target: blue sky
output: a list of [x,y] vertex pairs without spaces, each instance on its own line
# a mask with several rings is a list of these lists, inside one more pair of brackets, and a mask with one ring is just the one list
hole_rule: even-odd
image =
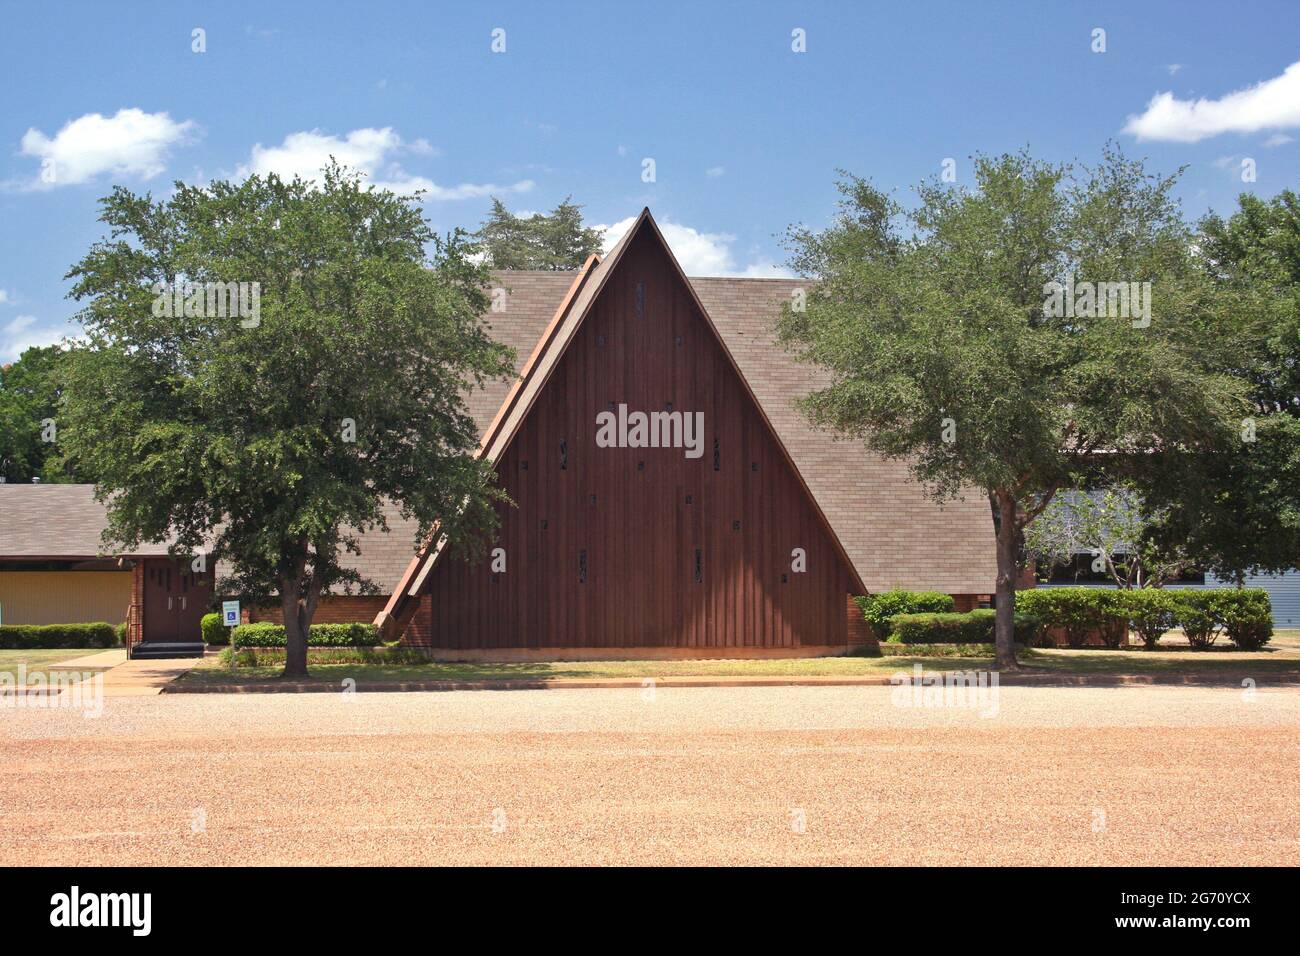
[[[903,192],[953,157],[959,182],[969,181],[969,155],[1027,148],[1044,159],[1093,161],[1108,138],[1167,172],[1188,165],[1179,191],[1188,217],[1230,208],[1241,190],[1267,196],[1300,185],[1300,65],[1300,3],[1291,2],[1182,3],[1146,3],[392,3],[31,3],[0,7],[0,61],[6,65],[0,97],[0,362],[75,331],[64,273],[102,233],[95,202],[115,184],[166,194],[171,183],[304,168],[330,152],[353,159],[380,182],[432,188],[425,213],[438,230],[479,224],[493,192],[519,211],[547,209],[571,193],[593,224],[616,226],[649,205],[689,273],[776,275],[786,261],[778,236],[792,222],[822,225],[833,211],[835,169],[845,168]],[[806,31],[806,53],[791,50],[794,29]],[[206,52],[192,52],[195,28],[205,30]],[[655,182],[641,180],[645,158],[655,160]],[[505,52],[491,51],[496,28],[505,30]],[[1244,159],[1254,161],[1255,182],[1242,182]],[[1093,52],[1096,28],[1105,30],[1105,53]]]

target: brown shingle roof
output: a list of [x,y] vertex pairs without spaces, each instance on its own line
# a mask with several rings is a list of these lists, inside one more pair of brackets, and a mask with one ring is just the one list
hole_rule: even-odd
[[[0,559],[85,559],[105,554],[100,536],[107,525],[106,507],[93,499],[93,486],[84,484],[0,484]],[[166,542],[159,544],[144,544],[131,553],[139,555],[166,555]]]
[[896,585],[958,593],[992,593],[996,574],[992,518],[986,497],[973,488],[960,500],[937,505],[912,478],[906,462],[881,459],[855,441],[842,441],[811,427],[793,403],[828,381],[825,372],[798,361],[776,343],[774,328],[781,304],[802,281],[789,279],[693,278],[691,283],[794,462],[835,530],[868,590],[874,592]]

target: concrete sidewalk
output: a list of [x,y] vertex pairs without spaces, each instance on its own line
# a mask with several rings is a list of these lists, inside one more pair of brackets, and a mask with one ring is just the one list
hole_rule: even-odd
[[173,681],[201,662],[202,658],[190,658],[147,660],[128,660],[102,674],[105,697],[151,696],[159,694]]
[[[172,682],[200,662],[201,658],[166,659],[158,660],[128,660],[125,649],[114,649],[53,665],[46,669],[51,673],[51,682],[38,687],[26,687],[17,692],[30,696],[50,697],[59,695],[70,688],[79,688],[81,693],[91,692],[90,684],[101,680],[104,697],[128,697],[157,695]],[[65,680],[74,675],[86,675],[84,680],[73,679],[66,683],[53,683],[56,674]]]
[[128,661],[126,649],[120,648],[107,650],[54,664],[47,667],[46,671],[107,671]]

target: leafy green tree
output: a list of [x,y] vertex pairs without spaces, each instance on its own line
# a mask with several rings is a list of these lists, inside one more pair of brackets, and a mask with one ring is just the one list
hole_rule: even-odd
[[93,479],[70,470],[57,451],[59,422],[60,374],[66,353],[59,345],[27,348],[15,362],[0,369],[0,475],[10,482],[29,482],[34,478],[57,482]]
[[541,270],[556,271],[579,269],[590,255],[600,251],[601,235],[598,230],[584,226],[580,206],[566,198],[549,214],[536,213],[526,219],[511,214],[499,198],[493,197],[491,211],[475,236],[490,268],[513,270]]
[[[976,158],[973,188],[923,182],[910,210],[857,176],[843,178],[840,214],[825,231],[795,227],[789,232],[793,266],[810,280],[805,298],[786,305],[778,331],[795,353],[827,370],[830,382],[803,403],[814,423],[862,441],[878,454],[909,460],[914,476],[938,499],[975,491],[986,496],[993,512],[997,567],[997,662],[1014,670],[1013,611],[1025,529],[1064,487],[1100,486],[1125,477],[1134,460],[1169,444],[1196,449],[1231,442],[1245,405],[1246,384],[1208,366],[1207,353],[1230,344],[1201,332],[1234,304],[1211,285],[1195,261],[1192,238],[1170,194],[1177,177],[1158,177],[1109,147],[1097,167],[1077,170],[1036,161],[1024,154]],[[1130,292],[1129,308],[1101,283],[1142,283]]]
[[1198,245],[1207,268],[1221,286],[1239,292],[1239,300],[1251,303],[1255,327],[1248,343],[1251,347],[1241,353],[1247,375],[1255,385],[1252,396],[1261,411],[1300,415],[1300,197],[1287,189],[1268,201],[1245,193],[1238,198],[1238,210],[1226,220],[1211,214],[1199,223]]
[[1300,199],[1289,189],[1267,201],[1244,193],[1231,217],[1208,216],[1201,221],[1197,242],[1201,260],[1215,285],[1240,305],[1225,321],[1236,323],[1232,347],[1221,349],[1216,361],[1250,381],[1253,410],[1241,420],[1238,442],[1204,455],[1173,446],[1150,458],[1143,485],[1149,499],[1162,515],[1150,533],[1163,544],[1185,548],[1197,563],[1221,577],[1243,581],[1247,572],[1281,572],[1300,566]]
[[233,563],[232,584],[249,601],[278,596],[287,635],[286,678],[306,674],[306,636],[321,595],[366,584],[340,564],[343,553],[355,550],[357,532],[386,527],[382,509],[387,500],[398,502],[403,516],[417,518],[421,539],[436,525],[455,548],[480,549],[495,520],[489,465],[476,459],[477,429],[462,400],[468,390],[511,370],[511,357],[484,329],[486,271],[472,262],[462,234],[435,237],[411,200],[361,185],[360,178],[331,164],[318,184],[269,176],[197,187],[180,184],[165,202],[117,188],[102,203],[101,220],[112,229],[70,272],[88,342],[70,353],[60,438],[70,459],[90,465],[99,477],[97,495],[109,505],[109,538],[123,547],[176,534],[176,553],[208,552]]
[[1255,572],[1280,573],[1300,566],[1300,418],[1284,413],[1246,420],[1245,438],[1232,446],[1194,454],[1179,448],[1154,457],[1147,465],[1148,475],[1142,480],[1149,500],[1161,515],[1148,533],[1158,546],[1180,548],[1201,568],[1242,585],[1246,574]]

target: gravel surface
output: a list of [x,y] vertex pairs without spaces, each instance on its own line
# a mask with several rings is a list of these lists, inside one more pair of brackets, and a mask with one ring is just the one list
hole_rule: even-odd
[[1288,864],[1299,864],[1300,695],[1295,688],[1006,688],[969,706],[921,706],[889,687],[775,687],[309,695],[170,695],[108,699],[97,719],[67,709],[0,708],[0,852],[9,864],[320,864],[563,863]]

